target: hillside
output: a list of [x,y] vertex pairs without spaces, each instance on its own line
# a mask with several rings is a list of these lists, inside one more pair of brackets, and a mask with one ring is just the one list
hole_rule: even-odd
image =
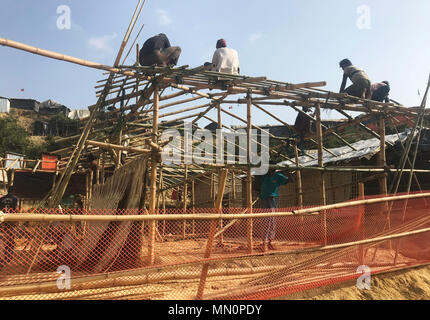
[[42,152],[52,150],[53,142],[53,138],[67,136],[72,134],[76,134],[79,130],[80,122],[75,120],[71,120],[61,113],[53,115],[42,115],[34,111],[11,108],[9,114],[0,114],[0,135],[6,138],[0,140],[0,156],[4,156],[4,152],[12,152],[24,154],[31,159],[40,158]]

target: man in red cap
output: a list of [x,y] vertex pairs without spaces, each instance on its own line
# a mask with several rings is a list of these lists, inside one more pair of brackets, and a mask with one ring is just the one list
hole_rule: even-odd
[[216,47],[217,49],[214,54],[212,62],[213,66],[213,70],[218,72],[238,75],[240,72],[240,67],[238,54],[236,50],[227,47],[226,39],[221,39],[217,41]]

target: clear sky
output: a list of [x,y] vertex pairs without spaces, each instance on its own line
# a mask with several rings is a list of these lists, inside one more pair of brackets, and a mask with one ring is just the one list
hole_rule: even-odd
[[[407,106],[419,105],[418,89],[423,94],[430,70],[430,1],[426,0],[323,0],[218,0],[214,1],[200,0],[147,0],[134,35],[130,38],[132,42],[141,24],[145,24],[139,43],[160,32],[166,33],[173,45],[180,45],[184,49],[178,65],[198,66],[211,59],[217,38],[225,38],[230,46],[239,52],[242,73],[251,76],[266,76],[270,79],[294,83],[327,80],[326,90],[339,91],[342,73],[338,66],[339,60],[349,57],[355,65],[364,68],[374,82],[385,80],[391,81],[392,90],[391,97]],[[121,42],[136,5],[137,0],[0,0],[0,36],[13,40],[85,59],[112,65]],[[0,47],[0,96],[33,98],[42,101],[52,98],[74,109],[84,109],[96,101],[94,88],[96,81],[102,79],[101,72],[63,62],[53,60],[8,48]],[[58,30],[57,25],[57,8],[61,5],[70,6],[72,22],[70,30]],[[134,59],[134,51],[127,63],[132,64]],[[285,117],[292,118],[294,114],[284,113]]]

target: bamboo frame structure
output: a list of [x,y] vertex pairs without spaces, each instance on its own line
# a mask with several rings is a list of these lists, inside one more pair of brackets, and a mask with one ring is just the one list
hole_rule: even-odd
[[[138,67],[140,46],[136,45],[136,64],[132,66],[120,65],[121,58],[141,10],[140,0],[112,67],[72,57],[1,38],[0,45],[108,72],[108,76],[96,85],[97,103],[89,107],[90,117],[82,122],[82,134],[56,139],[59,149],[53,153],[63,157],[57,166],[60,178],[55,183],[49,202],[43,204],[55,209],[61,201],[72,175],[82,170],[86,155],[94,153],[101,154],[101,170],[96,172],[96,184],[103,184],[108,173],[121,168],[121,152],[127,151],[129,160],[144,155],[150,159],[148,196],[138,209],[144,209],[147,214],[134,216],[98,216],[32,215],[26,214],[6,215],[0,214],[0,222],[24,221],[101,222],[147,222],[148,253],[147,262],[149,266],[156,264],[158,226],[164,225],[161,240],[165,233],[165,220],[182,221],[182,239],[195,234],[195,221],[208,219],[211,223],[204,259],[210,259],[217,236],[223,242],[223,232],[240,220],[246,223],[246,243],[249,255],[254,251],[254,220],[258,218],[315,215],[320,218],[323,231],[323,246],[329,250],[337,247],[327,246],[327,211],[334,209],[377,203],[385,204],[398,200],[426,198],[430,193],[388,197],[388,172],[396,172],[400,170],[387,167],[387,149],[393,146],[386,138],[386,120],[398,115],[421,119],[420,115],[429,114],[424,109],[420,111],[391,103],[381,103],[319,89],[327,84],[323,81],[295,84],[255,77],[219,73],[199,68],[177,67]],[[252,129],[268,136],[278,144],[269,146],[270,153],[292,162],[295,166],[287,167],[281,164],[271,167],[295,172],[298,210],[273,213],[255,213],[254,206],[258,200],[253,197],[253,166],[251,159],[251,143],[261,150],[264,144],[251,134]],[[353,125],[379,140],[380,146],[375,167],[341,167],[324,163],[325,155],[337,156],[326,144],[330,137],[353,152],[357,149],[343,134]],[[369,178],[366,174],[377,174],[382,198],[364,200],[364,183],[359,184],[359,201],[327,205],[329,192],[336,187],[330,186],[329,173],[363,173],[358,180],[364,182]],[[275,132],[262,125],[257,112],[263,112],[266,117],[293,132],[294,128],[278,114],[278,110],[302,114],[316,123],[316,132],[307,134],[304,139],[318,150],[304,153],[318,162],[316,166],[308,167],[300,160],[297,148],[297,137],[292,133],[287,136]],[[220,137],[212,133],[211,147],[213,152],[215,141],[220,152],[215,156],[203,157],[202,147],[194,134],[189,145],[192,154],[181,154],[179,163],[165,164],[162,155],[172,145],[163,139],[163,134],[170,129],[182,133],[179,138],[180,146],[170,149],[176,151],[187,143],[184,131],[191,127],[192,134],[202,129],[208,121],[216,123]],[[313,173],[320,178],[318,207],[303,209],[306,204],[304,177],[306,173]],[[167,192],[183,186],[182,214],[168,216],[159,214],[161,205],[165,214]],[[223,199],[226,191],[231,190],[229,199],[238,200],[236,176],[243,180],[242,202],[244,209],[240,214],[222,214]],[[218,213],[196,213],[196,195],[199,183],[210,186],[210,200]],[[323,110],[334,110],[343,116],[344,123],[330,127],[325,125],[321,115]],[[203,263],[196,299],[202,299],[209,270],[209,263]],[[90,202],[93,188],[93,170],[87,174],[86,193],[86,210]],[[229,120],[236,121],[242,125],[244,133],[229,141],[228,134],[239,126],[229,125]],[[429,174],[430,170],[418,170],[412,162],[410,169],[399,167],[404,172]],[[247,154],[234,155],[234,163],[225,160],[230,156],[228,146]],[[376,119],[380,129],[375,132],[365,122]],[[288,154],[281,149],[294,140],[294,152]],[[315,109],[315,117],[310,116],[299,109],[303,107]],[[129,147],[123,147],[121,139],[126,133],[130,138]],[[364,261],[364,247],[359,246],[359,261]],[[40,160],[33,160],[36,165],[28,170],[39,171]],[[191,210],[187,203],[189,185],[191,185]],[[3,177],[13,166],[5,169],[2,163],[1,168]],[[405,149],[405,154],[409,153],[413,137]],[[370,241],[356,241],[354,245],[365,245]],[[240,137],[246,138],[246,147],[240,144]],[[348,112],[360,113],[355,119]],[[234,104],[237,109],[228,111]],[[346,185],[358,184],[356,180]],[[363,228],[361,240],[365,239]],[[301,230],[303,239],[306,230]],[[388,219],[391,211],[387,208]]]

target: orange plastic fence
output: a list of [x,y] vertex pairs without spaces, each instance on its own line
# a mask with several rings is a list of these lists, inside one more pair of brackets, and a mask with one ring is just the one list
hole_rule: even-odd
[[[415,199],[390,201],[331,210],[314,215],[276,216],[276,212],[292,211],[296,208],[274,210],[273,217],[253,219],[252,239],[253,243],[252,252],[249,246],[249,219],[234,220],[226,218],[218,222],[218,230],[213,252],[208,261],[204,259],[210,224],[210,220],[172,220],[173,215],[184,214],[183,210],[162,210],[154,213],[166,215],[166,220],[156,221],[155,265],[149,265],[149,222],[134,221],[120,222],[37,222],[16,223],[6,222],[0,224],[0,298],[36,299],[69,298],[111,299],[122,298],[159,299],[195,299],[203,262],[210,262],[208,281],[205,285],[204,299],[267,299],[359,277],[363,274],[357,271],[358,266],[367,266],[372,274],[430,263],[430,233],[425,230],[430,227],[430,198]],[[103,210],[81,211],[65,210],[27,210],[33,214],[97,215],[148,215],[146,210]],[[64,266],[70,269],[71,288],[58,287],[59,269]],[[220,213],[209,209],[189,209],[186,214]],[[223,208],[225,215],[244,213],[245,209]],[[270,212],[266,209],[253,209],[253,213]],[[263,246],[264,240],[271,240],[272,247]]]

